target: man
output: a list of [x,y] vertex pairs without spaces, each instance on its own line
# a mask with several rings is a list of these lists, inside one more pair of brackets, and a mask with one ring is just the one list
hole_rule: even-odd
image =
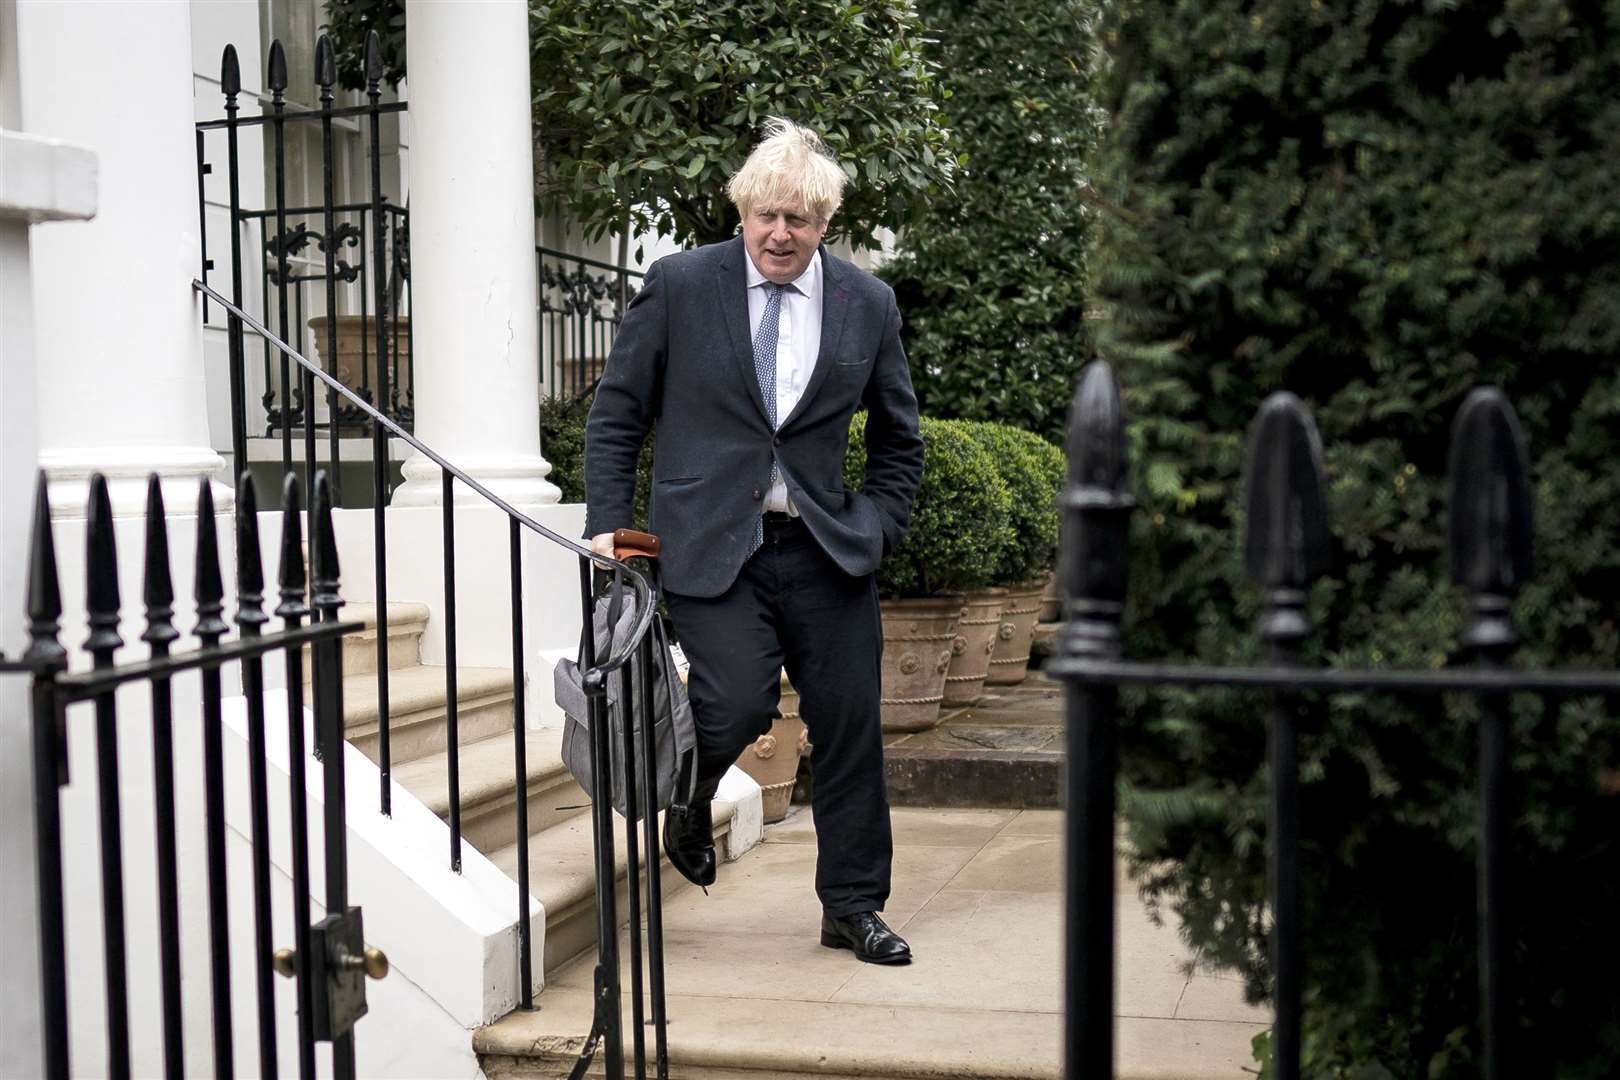
[[[697,885],[713,883],[716,865],[709,805],[723,773],[777,715],[781,668],[799,691],[812,745],[813,809],[818,838],[817,893],[823,907],[821,941],[875,963],[909,962],[910,947],[878,917],[889,894],[892,848],[879,716],[881,635],[874,569],[905,532],[924,463],[916,401],[898,334],[900,319],[892,291],[876,278],[828,252],[821,242],[841,201],[845,175],[812,131],[773,117],[764,138],[726,188],[741,217],[741,236],[657,261],[627,310],[598,388],[586,431],[587,532],[596,551],[611,555],[613,529],[631,526],[635,462],[648,429],[657,424],[650,530],[662,539],[661,573],[670,616],[690,664],[688,685],[698,732],[698,794],[692,815],[667,815],[663,843],[673,866]],[[847,491],[842,478],[849,424],[857,406],[868,409],[864,489]]]

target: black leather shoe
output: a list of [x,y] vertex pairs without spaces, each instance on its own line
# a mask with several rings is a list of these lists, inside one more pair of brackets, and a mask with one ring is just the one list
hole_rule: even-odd
[[849,948],[864,962],[880,964],[901,964],[911,962],[911,952],[908,943],[888,927],[875,912],[861,912],[841,917],[822,916],[821,943],[829,948]]
[[710,802],[706,799],[698,799],[688,806],[673,804],[666,810],[663,828],[664,850],[671,863],[680,874],[694,884],[706,888],[714,883],[716,878],[716,854],[714,845]]

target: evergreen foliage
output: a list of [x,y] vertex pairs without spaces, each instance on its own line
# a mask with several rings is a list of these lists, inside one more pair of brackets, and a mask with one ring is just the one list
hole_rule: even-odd
[[897,256],[879,271],[895,289],[905,320],[903,335],[921,408],[927,415],[996,420],[1061,440],[1069,396],[1081,362],[1088,213],[1082,201],[1083,161],[1093,147],[1099,117],[1087,54],[1096,4],[1090,0],[919,0],[949,99],[946,105],[953,134],[967,157],[950,190],[933,197],[900,237]]
[[[541,447],[543,455],[553,469],[547,478],[560,489],[562,503],[581,503],[585,501],[584,445],[586,424],[594,397],[589,395],[578,399],[544,398],[541,403]],[[628,527],[645,530],[648,522],[652,484],[652,463],[656,431],[649,433],[638,459],[633,507],[634,520]]]
[[[1011,523],[1012,495],[992,456],[959,422],[922,417],[920,427],[926,450],[921,486],[912,510],[907,536],[881,563],[876,579],[882,597],[919,597],[984,588],[992,584],[999,557],[1014,538]],[[844,469],[845,485],[854,491],[863,487],[867,457],[864,435],[867,416],[863,411],[852,418]]]
[[[723,186],[750,152],[766,116],[783,115],[819,132],[852,181],[829,235],[871,245],[879,228],[901,228],[921,202],[948,187],[957,156],[941,118],[937,66],[923,53],[923,27],[911,0],[860,3],[855,0],[721,0],[696,5],[687,0],[529,0],[538,198],[542,211],[566,213],[592,240],[612,230],[665,233],[688,245],[727,239],[738,223]],[[404,0],[326,0],[328,21],[345,86],[361,86],[364,39],[368,28],[378,27],[390,80],[405,75]]]
[[1008,542],[998,554],[990,584],[1016,587],[1040,582],[1054,565],[1059,526],[1057,500],[1067,474],[1063,452],[1038,436],[1009,425],[963,421],[962,428],[987,451],[1008,488],[1010,497]]
[[[1523,639],[1518,664],[1613,669],[1620,665],[1620,24],[1617,0],[1498,0],[1470,5],[1324,0],[1123,0],[1103,20],[1109,136],[1100,160],[1097,348],[1114,363],[1127,397],[1136,495],[1127,650],[1133,656],[1252,661],[1257,597],[1239,564],[1239,474],[1245,428],[1267,392],[1287,387],[1311,403],[1324,439],[1336,569],[1312,592],[1310,664],[1425,668],[1452,661],[1468,611],[1447,580],[1443,480],[1451,417],[1472,385],[1502,386],[1522,418],[1533,463],[1538,569],[1513,608]],[[1468,700],[1406,701],[1351,693],[1301,704],[1307,1076],[1344,1078],[1480,1076],[1475,951],[1475,712]],[[1620,910],[1620,703],[1513,701],[1514,1039],[1524,1053],[1511,1076],[1609,1077],[1620,1054],[1620,991],[1606,973],[1616,957],[1615,911]],[[1265,702],[1252,694],[1122,694],[1123,805],[1150,897],[1176,910],[1206,960],[1242,971],[1256,995],[1265,986]]]

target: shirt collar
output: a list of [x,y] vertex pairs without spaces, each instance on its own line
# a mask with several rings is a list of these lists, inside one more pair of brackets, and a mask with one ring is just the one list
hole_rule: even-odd
[[[819,291],[822,277],[822,256],[818,248],[803,273],[788,285],[807,298],[814,298]],[[745,271],[747,288],[752,289],[769,281],[756,267],[750,254],[745,256]]]

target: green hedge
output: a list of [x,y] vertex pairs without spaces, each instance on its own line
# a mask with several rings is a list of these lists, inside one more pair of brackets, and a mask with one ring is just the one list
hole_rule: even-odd
[[[585,426],[594,397],[587,396],[579,399],[543,399],[541,405],[541,445],[543,455],[553,468],[548,479],[562,490],[562,503],[585,502],[584,443]],[[650,433],[638,460],[634,501],[634,521],[624,527],[645,529],[647,525],[651,492],[652,461],[655,433]]]
[[[1012,495],[989,452],[959,422],[921,417],[920,428],[926,448],[922,482],[912,512],[908,534],[883,562],[877,574],[880,593],[885,597],[915,597],[982,588],[993,584],[998,559],[1014,535],[1010,521]],[[851,425],[844,472],[847,486],[858,491],[864,482],[866,451],[864,436],[866,413],[857,413]]]
[[[1498,384],[1519,409],[1535,469],[1538,571],[1515,605],[1523,665],[1620,668],[1620,95],[1620,5],[1533,0],[1456,5],[1337,0],[1128,0],[1105,14],[1109,139],[1097,167],[1103,228],[1092,267],[1103,312],[1096,339],[1125,389],[1137,496],[1126,647],[1133,656],[1251,661],[1258,596],[1240,568],[1240,471],[1246,427],[1266,393],[1287,387],[1311,403],[1323,437],[1337,551],[1333,571],[1311,593],[1310,665],[1430,668],[1454,658],[1467,611],[1446,575],[1444,473],[1451,420],[1469,387]],[[1469,1078],[1479,1075],[1475,906],[1475,715],[1467,700],[1407,702],[1353,693],[1301,707],[1306,1076]],[[1525,1053],[1512,1076],[1609,1077],[1620,1054],[1620,988],[1607,975],[1620,903],[1620,804],[1599,779],[1620,761],[1620,711],[1615,702],[1514,700],[1511,879],[1517,884],[1509,1033]],[[1238,970],[1257,994],[1266,986],[1264,702],[1252,694],[1128,693],[1120,732],[1125,812],[1151,897],[1177,912],[1206,961]]]
[[927,199],[922,216],[900,235],[896,256],[877,271],[894,287],[904,319],[902,334],[921,408],[926,415],[999,421],[1060,440],[1074,379],[1084,356],[1082,333],[1091,213],[1081,195],[1099,118],[1087,57],[1096,5],[1087,0],[918,0],[917,8],[933,40],[930,57],[940,64],[950,125],[967,158],[950,188]]

